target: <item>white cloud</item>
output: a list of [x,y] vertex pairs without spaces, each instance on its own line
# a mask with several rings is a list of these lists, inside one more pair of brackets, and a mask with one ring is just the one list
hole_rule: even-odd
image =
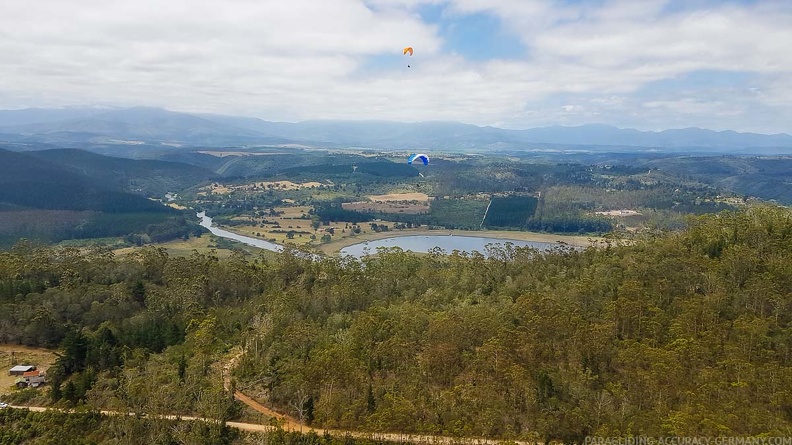
[[563,106],[562,105],[561,109],[566,112],[582,111],[584,109],[583,107],[579,105],[568,104]]
[[[5,1],[0,23],[0,108],[82,104],[155,105],[179,110],[247,114],[280,121],[319,118],[372,118],[406,120],[451,119],[480,124],[498,122],[515,128],[578,119],[596,119],[619,125],[640,125],[643,115],[651,125],[676,124],[682,115],[692,125],[727,123],[740,130],[765,129],[788,132],[792,114],[792,26],[792,8],[785,2],[764,2],[751,6],[709,4],[705,7],[668,12],[669,1],[610,0],[600,7],[539,0],[296,0],[285,2],[253,0],[205,0],[201,1],[39,0],[32,3]],[[496,60],[474,63],[447,52],[438,26],[421,22],[417,7],[424,4],[446,5],[446,19],[477,13],[494,14],[528,49],[525,60]],[[670,92],[653,88],[653,82],[675,78],[700,70],[758,73],[758,78],[742,92],[714,88]],[[417,48],[408,70],[400,51],[407,43]]]

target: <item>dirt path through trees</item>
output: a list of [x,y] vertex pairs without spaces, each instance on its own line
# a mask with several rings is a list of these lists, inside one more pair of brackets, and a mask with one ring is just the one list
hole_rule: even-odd
[[[441,436],[419,435],[395,433],[380,433],[343,430],[327,430],[315,428],[302,424],[296,419],[268,408],[261,404],[251,397],[238,390],[234,389],[234,397],[249,407],[266,416],[277,419],[279,427],[286,431],[303,432],[313,432],[319,435],[329,434],[338,437],[350,437],[358,439],[363,439],[404,443],[449,445],[454,444],[487,445],[496,445],[506,441],[481,438],[465,438]],[[225,390],[230,391],[232,386],[230,377],[231,371],[245,352],[240,348],[233,352],[233,356],[223,367],[223,379]],[[273,426],[235,422],[226,422],[230,426],[250,431],[270,431],[278,427]],[[516,441],[507,441],[512,444],[525,445],[534,445],[534,442]]]

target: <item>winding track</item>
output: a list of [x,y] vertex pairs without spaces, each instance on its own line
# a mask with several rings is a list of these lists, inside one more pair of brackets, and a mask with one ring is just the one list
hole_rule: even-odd
[[[319,435],[329,434],[333,436],[401,443],[449,445],[498,445],[505,442],[518,445],[540,445],[536,442],[488,439],[484,438],[470,438],[411,434],[366,432],[347,430],[320,429],[301,424],[298,420],[264,406],[251,397],[238,390],[234,390],[234,398],[267,417],[277,419],[279,426],[243,422],[225,421],[226,425],[240,430],[252,432],[270,432],[279,429],[295,432],[313,432]],[[232,391],[231,378],[231,371],[245,352],[240,347],[236,347],[231,358],[221,368],[223,384],[226,391]],[[193,416],[173,415],[149,415],[148,418],[157,418],[173,420],[216,422],[216,420]],[[43,412],[48,410],[69,411],[46,407],[9,405],[13,409],[26,409],[37,412]],[[102,414],[109,415],[134,416],[136,413],[102,410]]]
[[[327,433],[339,437],[353,437],[351,438],[403,443],[449,445],[500,445],[504,443],[523,445],[541,445],[536,442],[499,440],[479,438],[459,438],[455,437],[388,433],[371,433],[355,431],[317,429],[290,422],[281,427],[251,423],[227,421],[226,425],[240,430],[252,432],[270,432],[275,431],[279,428],[288,431],[313,432],[319,435]],[[218,422],[216,420],[192,416],[172,415],[147,416],[146,417],[172,420],[189,421]],[[49,410],[62,411],[71,411],[46,407],[9,405],[10,408],[25,409],[36,412],[44,412]],[[101,410],[100,413],[107,415],[119,415],[134,416],[135,413]],[[286,417],[273,412],[277,416]]]
[[[506,441],[481,438],[465,438],[442,436],[420,435],[393,433],[377,433],[346,430],[318,429],[301,424],[298,420],[264,406],[251,397],[238,390],[234,390],[234,398],[260,413],[266,416],[277,419],[282,430],[300,432],[314,432],[319,435],[329,434],[338,437],[351,437],[355,438],[403,443],[452,445],[453,444],[478,445],[497,445]],[[232,356],[222,369],[224,389],[231,392],[231,371],[244,353],[243,348],[236,347]],[[226,422],[230,426],[251,431],[272,431],[277,427],[266,425],[232,422]],[[536,442],[518,441],[507,441],[511,444],[526,445],[536,445]],[[189,417],[182,417],[183,420]]]

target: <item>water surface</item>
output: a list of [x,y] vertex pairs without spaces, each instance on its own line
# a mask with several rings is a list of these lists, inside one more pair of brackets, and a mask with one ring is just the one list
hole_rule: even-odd
[[[475,251],[488,257],[487,246],[503,246],[509,243],[517,247],[531,247],[541,250],[545,250],[555,247],[557,243],[538,242],[473,236],[445,235],[409,235],[407,236],[398,236],[360,243],[345,247],[340,250],[341,256],[352,256],[358,259],[369,254],[376,254],[378,248],[398,247],[406,251],[421,253],[426,253],[435,248],[439,248],[448,253],[457,250],[463,252],[471,253]],[[205,212],[201,212],[196,215],[201,219],[200,225],[206,228],[214,235],[243,243],[252,246],[276,252],[283,252],[284,246],[264,240],[237,234],[214,226],[211,217],[206,216]]]
[[201,218],[200,225],[206,228],[214,235],[233,240],[252,246],[276,252],[283,252],[284,247],[278,244],[238,234],[216,227],[212,225],[212,217],[206,216],[205,212],[201,212],[196,215]]
[[547,250],[559,244],[552,243],[470,236],[445,235],[412,235],[408,236],[399,236],[361,243],[346,247],[340,250],[341,255],[351,255],[358,258],[368,254],[375,254],[380,247],[398,247],[402,249],[419,253],[426,253],[437,247],[450,254],[455,250],[471,253],[475,251],[487,256],[487,245],[497,245],[504,246],[507,242],[517,247],[531,247],[541,250]]

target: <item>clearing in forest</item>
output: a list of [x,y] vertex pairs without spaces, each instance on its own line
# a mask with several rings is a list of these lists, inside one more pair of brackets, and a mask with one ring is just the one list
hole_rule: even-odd
[[415,213],[427,213],[430,209],[429,203],[430,197],[423,193],[394,193],[396,194],[373,195],[368,196],[368,201],[362,201],[346,203],[342,203],[342,209],[365,212],[397,213],[417,214]]
[[29,365],[36,366],[37,370],[45,371],[56,361],[57,357],[55,351],[18,345],[14,345],[0,344],[0,394],[8,394],[16,390],[14,384],[19,377],[9,375],[9,369],[16,365]]

